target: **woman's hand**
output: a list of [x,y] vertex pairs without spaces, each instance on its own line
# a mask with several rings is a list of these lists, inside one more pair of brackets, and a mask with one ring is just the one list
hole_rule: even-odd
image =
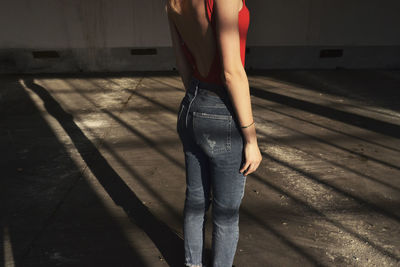
[[245,143],[244,146],[244,158],[245,160],[243,165],[241,169],[240,170],[241,173],[245,172],[244,175],[246,176],[251,173],[255,171],[258,167],[259,166],[262,159],[261,153],[259,149],[258,145],[255,141],[255,143]]

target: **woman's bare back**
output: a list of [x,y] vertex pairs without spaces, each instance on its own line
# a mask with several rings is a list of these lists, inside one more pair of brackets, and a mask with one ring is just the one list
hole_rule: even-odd
[[171,0],[176,4],[172,4],[173,8],[168,9],[169,14],[173,21],[178,32],[195,59],[198,72],[205,78],[208,74],[210,69],[216,52],[215,40],[210,23],[207,16],[206,4],[206,0],[187,0],[181,1]]

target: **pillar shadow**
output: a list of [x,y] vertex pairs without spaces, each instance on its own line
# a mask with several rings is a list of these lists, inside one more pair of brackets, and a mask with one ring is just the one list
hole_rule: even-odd
[[27,87],[38,96],[41,98],[48,113],[54,117],[60,124],[69,136],[88,167],[98,180],[116,204],[122,207],[132,221],[140,227],[149,237],[159,249],[167,263],[171,266],[182,266],[184,261],[183,250],[183,240],[170,228],[166,224],[155,217],[128,186],[110,165],[97,149],[93,143],[87,138],[79,127],[75,123],[71,114],[67,113],[53,97],[49,93],[46,89],[36,84],[30,77],[24,80]]
[[303,87],[318,92],[327,93],[359,101],[393,110],[400,111],[398,103],[400,98],[400,92],[398,89],[400,86],[400,74],[388,74],[388,70],[347,69],[347,70],[283,70],[276,71],[272,70],[265,71],[259,70],[250,71],[249,74],[262,75],[274,79],[281,82]]
[[321,116],[338,121],[351,125],[356,126],[392,137],[400,139],[400,126],[392,123],[386,122],[356,114],[347,112],[324,106],[306,101],[264,90],[260,88],[255,87],[251,87],[251,94],[256,97],[288,106],[305,111]]
[[[134,250],[130,243],[98,196],[82,176],[81,169],[71,158],[63,143],[58,138],[20,83],[18,76],[9,75],[0,79],[1,88],[0,93],[0,205],[1,209],[0,220],[0,266],[56,266],[62,264],[66,266],[76,265],[89,266],[109,266],[113,264],[147,266],[141,254]],[[82,212],[86,212],[85,208],[89,203],[91,211],[81,216],[77,215]],[[62,116],[61,121],[69,122],[69,116]],[[102,217],[93,224],[93,217],[100,215]],[[110,234],[104,233],[104,229],[110,230]]]

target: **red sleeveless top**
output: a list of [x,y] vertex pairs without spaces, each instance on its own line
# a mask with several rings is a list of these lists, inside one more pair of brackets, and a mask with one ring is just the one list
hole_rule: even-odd
[[[208,74],[206,77],[202,76],[198,71],[194,56],[192,54],[189,49],[181,38],[181,42],[183,51],[188,61],[191,65],[193,69],[193,76],[201,81],[222,85],[223,83],[221,77],[222,69],[221,58],[219,54],[219,51],[216,46],[216,52]],[[243,0],[243,8],[238,12],[239,19],[238,23],[240,40],[240,47],[241,59],[244,67],[245,61],[245,55],[247,34],[249,26],[250,18],[250,13],[248,9],[245,4],[245,0]],[[214,37],[216,37],[216,22],[214,8],[214,0],[205,0],[206,2],[207,15],[213,29]]]

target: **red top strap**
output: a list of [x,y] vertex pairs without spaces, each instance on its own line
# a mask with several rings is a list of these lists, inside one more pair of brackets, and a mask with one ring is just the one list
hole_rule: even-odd
[[212,0],[206,0],[207,12],[208,18],[211,23],[212,19],[213,11],[214,9],[213,10],[214,5],[214,1]]

